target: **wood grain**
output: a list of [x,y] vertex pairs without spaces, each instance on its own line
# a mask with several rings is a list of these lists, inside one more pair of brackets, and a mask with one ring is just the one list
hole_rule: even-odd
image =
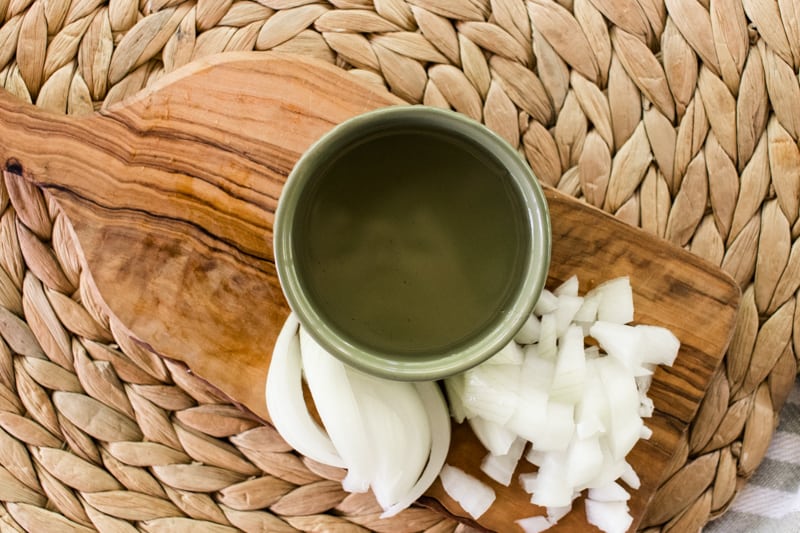
[[391,94],[364,86],[330,65],[277,55],[242,53],[198,62],[169,76],[134,99],[90,117],[78,119],[47,114],[4,94],[0,100],[0,123],[4,128],[4,139],[0,146],[0,162],[46,189],[57,198],[74,227],[94,283],[113,314],[140,340],[159,354],[185,361],[196,373],[267,420],[263,397],[267,357],[288,310],[278,283],[272,256],[272,219],[283,182],[300,154],[336,123],[376,107],[403,103]]
[[[5,96],[0,97],[0,122],[6,130],[0,146],[0,163],[54,194],[72,223],[84,254],[82,260],[108,307],[138,343],[158,354],[186,362],[195,374],[209,381],[233,400],[267,420],[263,391],[273,341],[288,311],[275,274],[271,244],[273,213],[286,176],[301,153],[333,125],[370,109],[401,102],[387,92],[364,85],[342,71],[311,60],[277,55],[242,53],[204,60],[165,77],[157,86],[120,105],[84,119],[50,116]],[[739,295],[737,285],[717,268],[680,249],[630,227],[600,211],[548,189],[553,231],[553,257],[549,282],[552,286],[577,273],[585,289],[618,275],[630,275],[635,293],[636,321],[670,327],[683,342],[675,367],[657,371],[651,391],[657,411],[649,424],[655,432],[651,440],[637,446],[630,457],[644,483],[630,504],[639,521],[701,399],[730,339]],[[512,520],[539,512],[517,485],[498,487],[498,503],[480,521],[481,526],[506,531]],[[449,462],[477,475],[484,450],[466,427],[456,427]],[[586,531],[581,505],[558,525],[561,530]],[[464,514],[435,484],[429,494],[455,514]]]

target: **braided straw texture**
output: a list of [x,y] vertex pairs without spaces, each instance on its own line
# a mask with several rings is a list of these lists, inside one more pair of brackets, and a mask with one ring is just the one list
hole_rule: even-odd
[[[724,511],[766,452],[780,409],[794,381],[800,352],[800,295],[800,148],[800,8],[794,0],[371,0],[242,0],[110,0],[0,0],[0,85],[18,97],[59,113],[84,114],[133,94],[168,72],[200,56],[234,50],[272,50],[302,54],[331,62],[372,83],[384,84],[407,101],[455,109],[487,124],[525,155],[540,179],[708,259],[734,276],[744,292],[732,346],[641,525],[647,531],[693,531]],[[379,510],[369,496],[344,494],[337,483],[343,473],[295,455],[273,429],[236,408],[178,364],[152,357],[118,334],[120,326],[101,314],[79,267],[70,230],[57,208],[43,193],[5,174],[0,195],[0,530],[205,531],[377,530],[442,532],[465,528],[426,509],[412,508],[390,521],[377,521]]]

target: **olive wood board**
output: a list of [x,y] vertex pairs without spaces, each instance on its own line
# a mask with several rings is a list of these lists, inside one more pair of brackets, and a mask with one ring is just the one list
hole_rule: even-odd
[[[269,421],[263,391],[273,343],[288,311],[275,271],[272,249],[273,218],[281,188],[296,159],[320,136],[345,119],[382,106],[403,104],[384,88],[364,82],[342,70],[314,60],[271,53],[243,52],[206,58],[175,71],[132,98],[85,117],[55,116],[0,94],[0,160],[11,196],[34,184],[54,197],[71,223],[79,245],[80,260],[103,301],[104,311],[121,325],[114,333],[128,335],[144,350],[180,361],[239,405]],[[683,345],[674,367],[658,369],[650,391],[657,412],[647,423],[654,431],[651,439],[636,446],[629,459],[643,480],[631,501],[634,525],[638,524],[702,398],[731,338],[739,294],[738,286],[719,269],[678,248],[554,190],[547,190],[553,230],[553,254],[548,285],[553,286],[576,273],[584,291],[600,282],[622,275],[632,276],[637,322],[667,326],[679,337]],[[515,481],[509,488],[497,486],[497,502],[477,523],[484,528],[507,532],[515,519],[540,512]],[[478,467],[485,452],[466,426],[455,426],[448,462],[484,479]],[[557,525],[557,531],[588,531],[580,505]],[[436,482],[427,496],[458,517],[465,515]],[[49,239],[47,229],[32,228],[40,239]]]

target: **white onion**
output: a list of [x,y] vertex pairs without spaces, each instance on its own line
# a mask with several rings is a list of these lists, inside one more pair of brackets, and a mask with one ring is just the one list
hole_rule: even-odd
[[565,295],[574,296],[578,296],[579,286],[579,281],[577,275],[573,275],[553,291],[554,295],[559,296]]
[[348,368],[347,372],[354,396],[358,400],[366,432],[375,451],[375,463],[370,485],[380,505],[385,509],[390,507],[407,495],[418,479],[427,462],[431,447],[431,430],[422,400],[412,383],[392,381],[369,376]]
[[523,352],[521,346],[514,341],[511,341],[498,352],[484,363],[484,365],[495,365],[499,364],[512,365],[518,365],[522,363],[523,359]]
[[558,337],[557,326],[557,318],[554,313],[549,313],[541,316],[540,334],[538,344],[538,352],[540,357],[547,359],[555,359],[557,352],[557,341]]
[[530,314],[523,325],[514,337],[514,341],[520,344],[530,344],[538,340],[541,326],[539,318],[535,314]]
[[616,482],[613,482],[602,487],[600,487],[589,489],[588,494],[588,498],[595,501],[610,502],[622,502],[630,500],[630,494]]
[[625,502],[603,502],[587,499],[585,502],[585,509],[588,522],[596,526],[606,533],[625,533],[631,526],[633,519],[629,512],[629,508]]
[[534,314],[540,317],[544,315],[552,312],[557,308],[558,302],[558,298],[553,293],[546,289],[544,289],[541,293],[539,298],[534,307]]
[[635,490],[639,489],[641,485],[640,479],[635,471],[629,463],[625,462],[622,466],[621,473],[619,477],[625,483],[630,487]]
[[453,466],[445,464],[439,475],[444,489],[451,498],[460,504],[463,509],[476,520],[485,513],[494,501],[496,497],[494,490],[474,477]]
[[518,393],[519,371],[517,365],[506,365],[482,364],[464,373],[465,389],[462,397],[465,408],[477,416],[498,424],[505,424],[512,416],[516,408],[518,400]]
[[485,456],[481,464],[481,470],[492,479],[505,486],[509,486],[521,456],[527,443],[525,439],[517,437],[511,445],[507,453],[503,455],[497,455],[490,453]]
[[276,341],[267,378],[266,389],[266,401],[272,422],[286,442],[302,454],[316,461],[336,467],[344,467],[345,465],[328,436],[311,417],[306,406],[302,388],[300,345],[297,337],[298,321],[294,314],[290,314],[283,326]]
[[584,350],[584,342],[582,328],[572,325],[566,330],[558,349],[558,355],[550,391],[550,398],[556,401],[572,404],[576,403],[580,400],[584,387],[586,376],[586,360]]
[[375,451],[367,434],[361,410],[355,397],[344,365],[318,345],[305,329],[300,328],[300,339],[303,367],[311,394],[324,425],[336,449],[346,465],[348,472],[342,483],[345,490],[349,492],[367,492],[375,470]]
[[515,522],[525,533],[540,533],[550,528],[554,525],[547,517],[541,516],[533,516],[526,518],[520,519]]
[[[503,484],[511,481],[516,462],[497,456],[517,446],[520,439],[532,442],[525,459],[539,467],[538,472],[519,474],[518,479],[535,504],[548,507],[548,518],[532,517],[519,522],[520,527],[538,531],[556,522],[571,509],[571,502],[584,490],[589,488],[591,513],[596,523],[610,531],[623,530],[631,521],[625,501],[630,495],[615,482],[620,479],[633,489],[639,488],[640,480],[625,458],[636,443],[651,436],[653,432],[643,424],[642,418],[653,414],[653,402],[646,396],[656,364],[673,364],[681,343],[669,330],[658,326],[628,325],[634,318],[633,295],[629,277],[619,278],[603,283],[582,297],[578,295],[579,285],[577,277],[572,277],[552,292],[545,290],[515,342],[492,360],[469,371],[461,378],[450,378],[445,386],[452,401],[463,406],[450,407],[454,414],[468,421],[479,439],[490,452],[480,467],[491,478]],[[593,336],[598,345],[585,346],[586,336]]]
[[575,316],[582,306],[583,302],[583,298],[578,296],[573,296],[564,294],[558,297],[558,306],[554,313],[556,320],[556,330],[558,338],[562,336],[573,321]]
[[622,324],[626,324],[630,322],[634,319],[634,307],[632,290],[629,277],[625,276],[620,278],[613,279],[598,286],[587,294],[587,297],[597,294],[599,295],[599,302],[597,316],[598,320]]
[[479,416],[469,418],[468,422],[474,433],[483,446],[491,453],[495,455],[504,455],[508,453],[517,436],[512,430],[504,426],[485,419]]
[[380,518],[387,518],[393,516],[409,506],[424,494],[433,483],[445,464],[450,445],[451,431],[445,399],[436,383],[430,382],[413,383],[425,407],[429,425],[432,431],[431,448],[427,464],[418,481],[404,497],[382,514]]
[[669,330],[660,326],[638,325],[635,328],[640,332],[641,356],[643,362],[653,364],[671,366],[674,362],[679,350],[680,342],[674,334]]

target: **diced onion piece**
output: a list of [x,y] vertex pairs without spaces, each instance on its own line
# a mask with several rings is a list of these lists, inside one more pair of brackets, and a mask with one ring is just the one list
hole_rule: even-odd
[[434,482],[445,464],[446,457],[450,447],[451,431],[446,403],[437,384],[433,382],[418,382],[414,385],[424,405],[428,419],[428,423],[432,431],[431,446],[430,452],[426,466],[416,483],[406,495],[382,514],[380,518],[387,518],[393,516],[408,507],[423,495]]
[[465,385],[463,396],[464,405],[467,410],[478,416],[501,425],[506,423],[514,413],[518,402],[518,385],[520,373],[517,365],[501,365],[483,364],[464,372]]
[[573,321],[576,314],[581,307],[583,302],[583,298],[578,296],[573,296],[564,294],[558,297],[558,307],[554,312],[556,319],[556,333],[558,337],[563,336],[567,329]]
[[595,359],[600,357],[600,351],[598,346],[593,345],[585,348],[584,353],[586,359]]
[[575,430],[574,415],[574,405],[561,403],[562,402],[548,401],[545,429],[539,433],[539,438],[532,444],[538,449],[544,451],[558,451],[565,450],[573,436]]
[[598,294],[600,298],[599,300],[597,318],[601,321],[605,321],[620,324],[626,324],[632,321],[634,317],[634,312],[633,295],[629,277],[625,276],[608,281],[598,286],[589,293],[592,294]]
[[579,281],[577,275],[573,275],[559,286],[553,291],[554,295],[559,296],[565,295],[574,296],[578,296],[579,286]]
[[644,418],[648,418],[653,416],[654,411],[654,405],[652,399],[648,397],[644,394],[640,394],[640,400],[639,415]]
[[530,344],[538,341],[541,327],[539,318],[535,314],[530,314],[523,325],[514,337],[514,341],[521,344]]
[[640,439],[644,440],[648,440],[652,437],[653,433],[652,429],[651,429],[645,425],[642,425],[640,431]]
[[468,419],[468,422],[476,436],[483,446],[491,453],[495,455],[503,455],[508,453],[517,436],[514,432],[499,424],[487,420],[478,416]]
[[345,465],[327,434],[311,417],[303,397],[302,384],[300,345],[297,333],[299,322],[294,314],[290,314],[283,326],[275,344],[266,383],[266,401],[272,422],[286,442],[302,454],[321,463],[337,467],[344,467]]
[[601,502],[588,499],[585,502],[585,509],[588,522],[606,533],[625,533],[631,526],[633,519],[625,502]]
[[[527,472],[519,475],[519,481],[524,491],[530,494],[534,491],[536,480],[538,476],[538,472]],[[544,454],[541,455],[542,460],[540,463],[544,460]]]
[[522,366],[520,382],[520,389],[521,393],[530,388],[534,388],[545,392],[549,392],[555,371],[555,362],[551,359],[540,357],[539,353],[538,344],[530,345],[525,348],[525,359]]
[[569,513],[572,509],[572,504],[569,505],[556,507],[551,506],[546,508],[547,512],[547,517],[550,522],[554,524]]
[[531,502],[542,507],[557,507],[570,505],[573,499],[574,492],[573,487],[570,486],[563,475],[565,468],[565,458],[563,453],[548,453],[539,469],[538,474],[532,484],[533,488]]
[[523,359],[523,351],[519,344],[514,341],[511,341],[493,356],[483,363],[483,365],[499,364],[518,365],[522,363]]
[[635,471],[629,463],[624,462],[621,469],[621,473],[618,477],[630,487],[635,490],[639,489],[641,485],[640,479]]
[[515,413],[505,426],[513,434],[518,435],[528,441],[534,442],[539,440],[543,432],[547,431],[547,418],[548,396],[545,391],[532,387],[528,387],[520,391],[519,401]]
[[526,443],[524,439],[517,437],[505,455],[495,455],[490,453],[485,456],[481,464],[481,470],[492,479],[505,486],[509,486],[515,470],[524,450]]
[[597,320],[597,316],[600,300],[600,295],[596,293],[591,295],[587,294],[583,299],[581,306],[574,317],[575,322],[591,324]]
[[612,502],[616,501],[621,502],[628,501],[630,498],[630,494],[616,482],[611,483],[600,487],[589,489],[587,497],[595,501]]
[[535,447],[531,447],[525,455],[525,459],[532,464],[538,467],[540,467],[544,460],[548,452],[544,452],[536,449]]
[[517,520],[514,522],[526,533],[540,533],[550,528],[555,524],[546,517],[542,516],[533,516]]
[[550,398],[556,401],[572,404],[577,403],[581,398],[586,378],[586,363],[582,328],[573,325],[567,329],[558,349],[558,354],[550,392]]
[[540,336],[538,343],[538,352],[540,357],[547,359],[554,359],[557,354],[557,341],[558,337],[557,328],[557,318],[554,312],[541,316]]
[[444,384],[451,415],[457,423],[463,423],[468,414],[463,402],[463,393],[465,386],[463,372],[450,377],[444,380]]
[[578,438],[587,438],[600,433],[605,433],[610,424],[610,416],[607,396],[599,376],[595,369],[598,364],[596,360],[589,360],[587,364],[587,378],[582,398],[578,403],[575,410],[576,432]]
[[612,357],[619,361],[635,375],[647,374],[642,370],[641,347],[640,338],[641,332],[636,327],[608,322],[598,321],[591,326],[589,334],[597,340],[601,348]]
[[637,325],[636,328],[640,333],[640,342],[641,358],[644,363],[672,366],[678,354],[680,346],[680,342],[676,336],[669,330],[659,326],[641,325]]
[[640,404],[638,390],[635,385],[635,381],[628,371],[617,360],[610,358],[596,360],[595,366],[598,370],[608,400],[610,423],[609,430],[606,435],[613,459],[623,459],[638,440],[643,423],[641,418],[638,414]]
[[342,483],[344,490],[351,492],[366,492],[373,476],[375,465],[374,450],[368,437],[358,403],[354,396],[344,365],[318,345],[305,329],[300,328],[300,338],[303,367],[312,396],[323,423],[336,449],[346,465],[348,472]]
[[603,466],[604,456],[599,442],[599,438],[595,436],[587,439],[573,439],[566,453],[566,457],[565,461],[566,469],[564,474],[568,483],[572,486],[581,489],[597,477],[602,470]]
[[546,289],[544,289],[541,293],[539,298],[534,308],[534,314],[540,317],[546,314],[552,313],[558,307],[558,298],[553,293]]
[[445,492],[454,500],[459,503],[464,510],[476,520],[485,513],[494,501],[497,496],[492,488],[458,468],[445,464],[441,470],[440,477]]

